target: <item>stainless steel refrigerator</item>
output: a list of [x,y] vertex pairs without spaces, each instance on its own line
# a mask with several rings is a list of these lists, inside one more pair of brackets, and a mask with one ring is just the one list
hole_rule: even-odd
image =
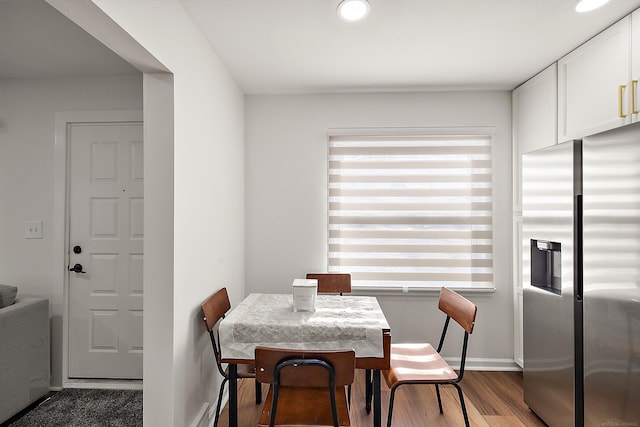
[[640,125],[629,126],[525,154],[523,160],[523,261],[524,399],[531,409],[551,427],[584,426],[640,426]]

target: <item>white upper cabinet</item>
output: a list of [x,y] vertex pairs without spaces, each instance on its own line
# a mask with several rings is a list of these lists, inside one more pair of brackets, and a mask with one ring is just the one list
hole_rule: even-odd
[[514,138],[518,143],[519,150],[522,154],[556,144],[557,116],[557,67],[555,63],[550,66],[517,88],[513,92],[513,104]]
[[631,17],[627,16],[615,24],[558,61],[558,143],[614,128],[631,122],[630,99],[631,83]]
[[630,110],[632,121],[635,122],[640,120],[640,93],[638,87],[638,82],[640,79],[640,8],[631,14],[631,75],[630,106]]
[[557,64],[553,64],[520,86],[512,92],[513,152],[513,166],[514,186],[513,191],[514,211],[520,211],[521,199],[520,177],[521,179],[521,155],[525,153],[556,144],[557,130]]

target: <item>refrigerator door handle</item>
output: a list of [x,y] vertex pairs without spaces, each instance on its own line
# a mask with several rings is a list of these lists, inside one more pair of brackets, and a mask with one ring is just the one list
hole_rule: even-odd
[[575,206],[576,210],[575,217],[575,228],[574,263],[575,297],[577,301],[582,302],[583,300],[583,259],[582,255],[583,251],[583,218],[582,214],[583,202],[583,195],[575,195]]

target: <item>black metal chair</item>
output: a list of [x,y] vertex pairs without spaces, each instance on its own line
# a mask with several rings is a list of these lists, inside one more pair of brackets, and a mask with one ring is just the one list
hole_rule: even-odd
[[258,424],[259,426],[296,425],[332,426],[337,427],[350,425],[349,410],[344,387],[354,382],[355,354],[354,350],[314,351],[279,349],[258,346],[255,350],[256,376],[260,382],[272,384],[267,395]]
[[[206,328],[209,333],[212,345],[217,368],[223,379],[219,389],[214,426],[217,427],[219,417],[221,402],[225,384],[229,381],[229,376],[228,369],[223,369],[220,359],[220,355],[219,340],[217,339],[217,331],[216,326],[219,322],[231,308],[230,301],[228,297],[227,289],[223,287],[206,300],[201,306],[201,312]],[[238,366],[238,378],[256,378],[255,370],[255,366]],[[261,384],[255,379],[255,387],[256,405],[262,402],[262,391]]]
[[[391,427],[394,400],[396,391],[401,385],[409,385],[430,384],[435,385],[440,413],[443,412],[439,386],[449,384],[457,388],[466,427],[470,427],[462,390],[459,384],[463,377],[467,351],[468,337],[473,332],[477,311],[477,307],[467,299],[443,286],[440,293],[438,308],[447,315],[437,350],[429,343],[407,344],[392,344],[391,351],[390,370],[382,372],[391,391],[387,426]],[[440,352],[444,343],[450,319],[452,319],[461,326],[464,331],[462,350],[459,373],[455,372],[447,362],[441,357]]]

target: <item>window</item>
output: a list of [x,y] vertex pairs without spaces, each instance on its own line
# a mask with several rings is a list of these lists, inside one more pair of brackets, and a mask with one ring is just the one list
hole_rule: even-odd
[[411,136],[355,136],[330,134],[328,156],[328,272],[351,272],[353,288],[397,289],[430,288],[493,288],[492,225],[492,193],[491,134],[481,135],[451,135],[435,134]]

